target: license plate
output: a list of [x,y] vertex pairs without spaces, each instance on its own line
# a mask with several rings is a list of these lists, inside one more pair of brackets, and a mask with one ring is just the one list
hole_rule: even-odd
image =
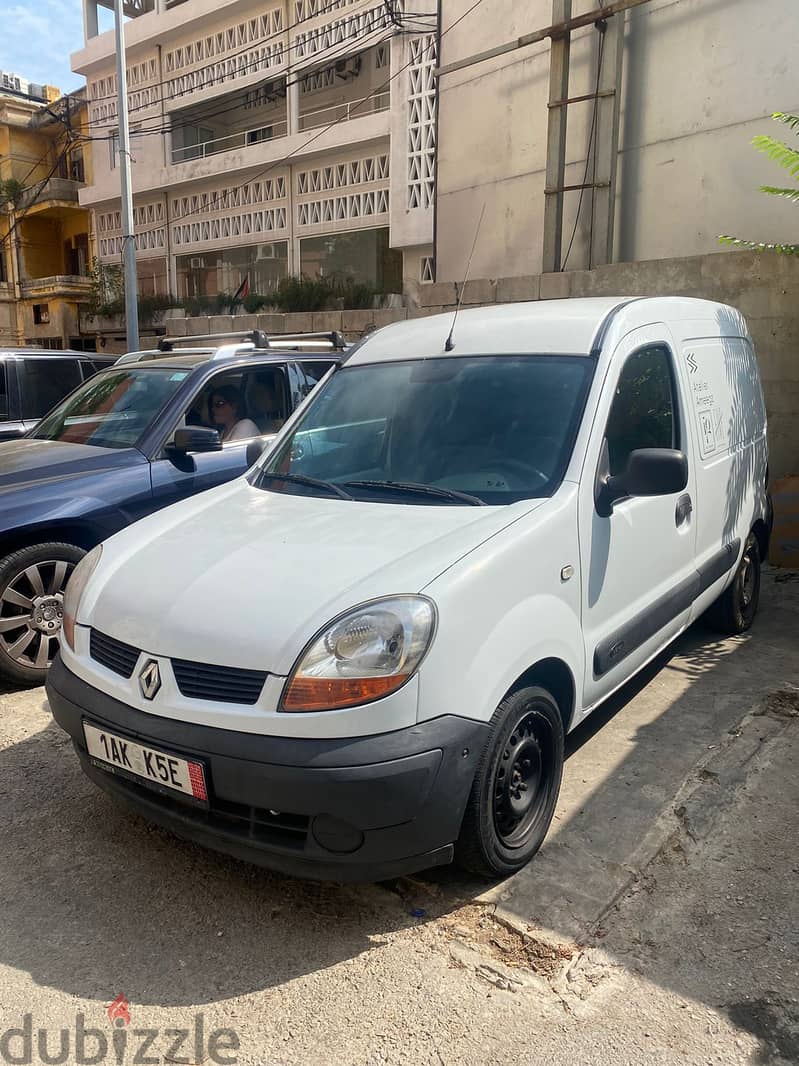
[[206,804],[208,799],[203,765],[199,762],[179,757],[171,753],[149,747],[99,728],[84,721],[83,726],[88,753],[96,764],[126,776],[143,779],[154,787],[179,793],[189,799]]

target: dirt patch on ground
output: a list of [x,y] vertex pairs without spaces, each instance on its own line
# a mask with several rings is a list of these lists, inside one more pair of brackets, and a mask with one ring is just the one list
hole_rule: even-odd
[[537,938],[532,930],[522,933],[502,923],[495,917],[493,905],[475,904],[463,906],[439,918],[439,924],[449,938],[463,941],[490,955],[510,967],[525,968],[546,979],[552,978],[560,972],[565,962],[570,961],[580,949],[577,944],[555,944]]
[[755,716],[761,716],[768,715],[772,717],[784,719],[789,718],[799,717],[799,691],[789,690],[779,690],[769,693],[765,700],[763,705],[758,711],[754,712]]

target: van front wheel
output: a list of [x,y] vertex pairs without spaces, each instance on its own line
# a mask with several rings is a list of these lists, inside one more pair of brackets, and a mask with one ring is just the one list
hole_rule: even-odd
[[733,580],[727,588],[708,610],[707,617],[712,627],[725,634],[734,635],[742,633],[749,629],[754,619],[758,607],[761,581],[761,566],[759,546],[756,536],[750,533]]
[[512,693],[500,703],[490,722],[488,739],[480,760],[467,805],[455,853],[456,861],[471,872],[490,877],[509,875],[524,867],[541,846],[551,823],[561,783],[564,753],[564,728],[559,708],[549,692],[537,686],[530,686]]

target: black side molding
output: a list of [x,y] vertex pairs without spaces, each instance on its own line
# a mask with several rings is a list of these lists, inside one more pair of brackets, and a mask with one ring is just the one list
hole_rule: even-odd
[[737,561],[741,546],[740,537],[726,545],[714,556],[700,567],[698,571],[700,582],[699,594],[705,591],[731,569]]
[[593,667],[595,678],[599,678],[616,666],[667,625],[676,617],[691,606],[696,599],[712,585],[731,570],[738,558],[741,543],[739,538],[726,545],[691,576],[660,598],[651,606],[604,639],[595,649]]
[[699,586],[699,575],[695,574],[661,597],[649,608],[636,616],[597,645],[594,656],[594,677],[601,677],[653,636],[679,614],[689,608],[698,594]]

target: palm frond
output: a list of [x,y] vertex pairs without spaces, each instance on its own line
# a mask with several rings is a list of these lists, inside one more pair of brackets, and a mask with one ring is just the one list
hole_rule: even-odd
[[788,126],[796,132],[799,133],[799,116],[787,113],[777,112],[772,115],[773,120],[783,123]]
[[761,186],[760,191],[768,195],[781,197],[787,199],[791,202],[795,203],[799,203],[799,189],[795,189],[766,186]]
[[787,171],[794,177],[799,176],[799,150],[794,149],[782,142],[767,135],[758,135],[751,141],[754,146]]
[[799,256],[799,245],[793,244],[787,244],[756,242],[749,241],[727,235],[720,235],[718,239],[719,243],[758,252],[773,251],[779,254],[793,256]]

